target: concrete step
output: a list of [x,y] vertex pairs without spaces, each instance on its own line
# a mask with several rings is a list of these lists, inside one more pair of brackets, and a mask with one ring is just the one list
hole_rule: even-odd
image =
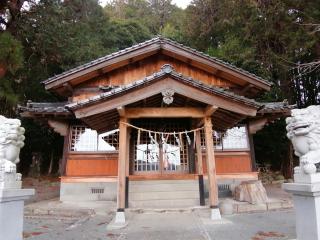
[[188,207],[199,206],[199,186],[197,180],[151,180],[149,181],[129,181],[129,207],[140,208],[167,208]]
[[182,199],[199,199],[199,191],[176,191],[172,192],[164,191],[162,192],[134,192],[130,193],[130,195],[129,199],[133,201],[138,200],[159,200]]
[[199,206],[199,200],[197,199],[165,199],[167,200],[161,199],[163,200],[156,200],[152,201],[148,200],[142,201],[130,201],[129,199],[129,207],[134,208],[177,208],[177,207],[181,208],[188,207]]
[[167,184],[187,184],[191,183],[193,184],[199,181],[197,180],[189,179],[183,180],[185,179],[181,179],[177,180],[130,180],[130,185],[147,185],[162,184],[166,183]]
[[189,184],[191,183],[186,184],[166,183],[146,184],[136,185],[138,184],[131,184],[131,181],[129,184],[129,192],[154,192],[173,191],[198,191],[199,189],[198,182],[195,184]]

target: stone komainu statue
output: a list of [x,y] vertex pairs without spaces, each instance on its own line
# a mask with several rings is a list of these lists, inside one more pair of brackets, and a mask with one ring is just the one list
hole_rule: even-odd
[[287,136],[292,142],[293,146],[295,150],[295,154],[300,158],[300,166],[295,168],[295,173],[306,174],[310,174],[314,173],[318,170],[315,165],[320,162],[320,106],[310,106],[303,109],[295,109],[291,111],[291,117],[286,118],[287,128]]
[[24,139],[25,139],[24,135],[25,129],[21,125],[20,120],[16,119],[9,119],[0,115],[0,173],[16,173],[16,164],[20,161],[19,156],[20,150],[24,145]]

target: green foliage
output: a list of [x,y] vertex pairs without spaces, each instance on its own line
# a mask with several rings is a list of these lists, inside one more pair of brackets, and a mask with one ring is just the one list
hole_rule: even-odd
[[274,170],[280,170],[284,161],[286,161],[288,157],[288,147],[289,141],[286,135],[286,131],[285,127],[286,125],[284,119],[282,119],[265,127],[260,131],[257,132],[254,136],[254,143],[256,155],[256,159],[258,163],[263,164],[270,164]]
[[110,41],[114,47],[115,45],[114,50],[115,51],[129,47],[140,42],[142,42],[148,39],[150,39],[151,35],[151,34],[147,28],[137,21],[135,20],[115,20],[111,22],[110,21],[110,25],[108,29],[112,34],[110,37]]
[[5,68],[6,66],[10,72],[13,73],[22,66],[23,62],[23,54],[22,47],[19,41],[16,40],[11,34],[7,32],[2,32],[4,33],[0,33],[0,50],[1,48],[0,55],[0,65],[3,64]]
[[128,21],[133,21],[139,23],[147,29],[153,35],[161,34],[164,32],[166,33],[170,30],[167,28],[173,27],[177,32],[172,36],[168,36],[174,38],[178,40],[179,31],[181,30],[184,11],[171,3],[171,0],[130,0],[126,1],[120,0],[115,0],[106,5],[105,10],[106,13],[112,20],[125,22]]
[[[318,38],[309,34],[305,26],[297,22],[306,18],[298,8],[300,4],[296,3],[297,7],[290,1],[270,0],[272,1],[220,1],[214,0],[202,1],[198,0],[186,10],[187,14],[185,25],[185,35],[189,38],[188,42],[194,46],[205,51],[209,51],[213,55],[230,61],[234,64],[268,79],[272,81],[281,88],[288,88],[290,77],[289,71],[292,67],[292,63],[299,61],[304,56],[308,55],[314,48]],[[292,101],[292,91],[287,91],[287,98]]]
[[19,99],[19,95],[17,91],[18,86],[20,82],[20,78],[17,72],[23,65],[23,52],[21,43],[17,40],[8,32],[0,32],[0,72],[2,71],[0,78],[0,114],[5,114],[11,116],[14,111],[14,107],[17,103]]

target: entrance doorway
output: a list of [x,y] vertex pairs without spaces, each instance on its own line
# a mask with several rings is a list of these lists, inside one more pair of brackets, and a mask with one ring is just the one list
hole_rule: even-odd
[[191,123],[190,119],[143,119],[135,120],[132,124],[138,127],[153,131],[163,132],[163,134],[156,134],[143,131],[139,131],[136,129],[132,129],[130,145],[130,154],[131,172],[136,175],[147,174],[178,174],[189,173],[191,172],[192,158],[191,156],[193,152],[193,135],[182,134],[170,135],[164,133],[169,132],[179,132],[189,130]]

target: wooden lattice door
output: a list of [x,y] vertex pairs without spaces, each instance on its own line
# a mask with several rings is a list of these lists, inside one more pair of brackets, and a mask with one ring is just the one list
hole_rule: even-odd
[[[167,132],[177,132],[186,130],[189,125],[189,121],[184,120],[168,119],[164,121],[153,119],[149,119],[144,121],[136,121],[135,125],[148,130],[164,132],[164,134],[155,134],[151,133],[151,136],[148,132],[140,131],[140,138],[138,135],[138,130],[133,129],[131,133],[130,161],[132,164],[132,170],[133,174],[158,174],[181,173],[189,173],[189,150],[190,146],[188,143],[186,134],[181,134],[182,143],[178,144],[175,137],[172,135],[165,134]],[[157,144],[151,142],[153,137]],[[139,144],[137,143],[138,139],[139,137]]]

